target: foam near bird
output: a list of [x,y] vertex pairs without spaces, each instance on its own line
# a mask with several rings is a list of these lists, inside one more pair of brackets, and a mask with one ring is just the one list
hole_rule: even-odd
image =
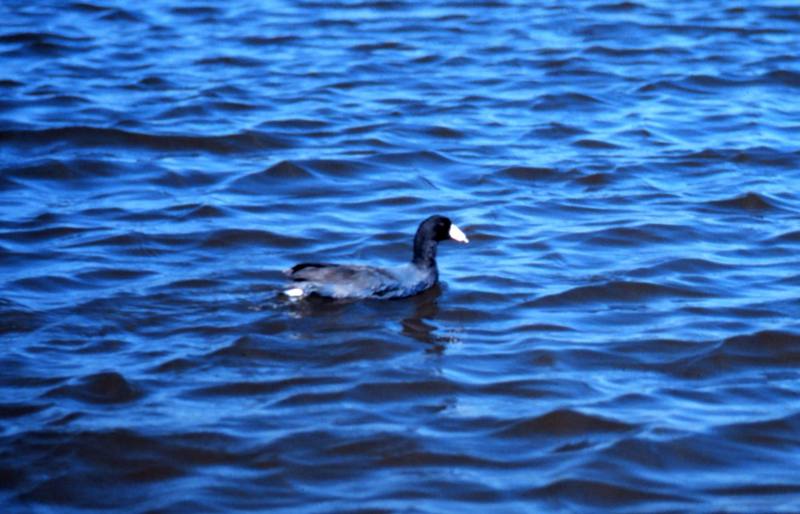
[[414,237],[412,262],[397,267],[383,268],[368,266],[321,263],[301,263],[284,272],[292,280],[283,294],[293,298],[298,298],[314,294],[335,299],[390,298],[400,298],[419,294],[436,284],[438,280],[438,271],[436,259],[437,248],[440,241],[451,240],[463,243],[469,243],[467,236],[446,216],[434,215],[424,220],[419,226]]

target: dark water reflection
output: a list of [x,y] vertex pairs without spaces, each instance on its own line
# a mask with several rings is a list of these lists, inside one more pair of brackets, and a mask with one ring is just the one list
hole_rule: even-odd
[[[7,2],[0,3],[0,364],[0,503],[3,512],[516,512],[549,511],[793,512],[800,510],[800,306],[799,147],[800,9],[790,2],[465,2],[146,2]],[[393,264],[410,258],[410,238],[419,221],[433,213],[448,214],[469,234],[470,245],[440,247],[441,285],[413,299],[379,302],[291,302],[278,296],[284,268],[308,259]]]

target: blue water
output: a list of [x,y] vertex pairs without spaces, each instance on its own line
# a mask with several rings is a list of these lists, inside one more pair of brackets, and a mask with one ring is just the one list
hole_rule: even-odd
[[[632,512],[792,512],[800,510],[800,142],[800,5],[792,2],[544,1],[155,2],[6,0],[0,4],[0,501],[3,512]],[[408,261],[416,224],[434,212],[449,216],[469,235],[470,245],[440,245],[440,285],[409,300],[364,302],[290,301],[280,296],[283,269],[303,260],[392,265]]]

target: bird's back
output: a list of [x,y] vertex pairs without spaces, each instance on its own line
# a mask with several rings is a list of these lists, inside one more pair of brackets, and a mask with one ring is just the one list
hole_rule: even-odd
[[399,285],[396,275],[384,269],[367,266],[342,265],[321,263],[303,263],[295,266],[285,273],[307,294],[313,293],[334,298],[363,298],[371,296],[383,296],[397,289]]

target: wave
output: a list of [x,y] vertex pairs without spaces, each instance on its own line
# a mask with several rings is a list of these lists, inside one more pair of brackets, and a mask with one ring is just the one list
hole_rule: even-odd
[[198,239],[202,248],[226,248],[238,246],[251,246],[267,248],[302,248],[308,246],[309,241],[304,238],[288,236],[260,229],[218,229],[211,232]]
[[789,70],[773,70],[762,75],[762,81],[768,83],[775,83],[796,88],[800,88],[800,72]]
[[783,150],[769,147],[759,146],[739,149],[723,149],[707,148],[701,151],[690,152],[673,156],[667,161],[671,165],[678,165],[693,168],[705,168],[710,165],[729,166],[731,162],[743,165],[756,165],[791,170],[796,169],[800,161],[800,151],[794,150]]
[[527,490],[523,496],[529,499],[552,498],[566,498],[570,499],[567,503],[574,506],[610,509],[626,509],[639,504],[647,505],[648,509],[658,506],[669,511],[685,509],[697,501],[693,498],[682,495],[656,491],[640,486],[613,483],[609,478],[601,479],[567,479],[556,480],[544,486]]
[[0,334],[25,333],[33,332],[42,327],[45,322],[45,318],[42,313],[30,309],[16,302],[0,297]]
[[3,173],[21,182],[36,181],[75,182],[112,177],[118,172],[118,168],[112,163],[93,159],[73,159],[69,160],[45,159],[28,165],[5,168]]
[[271,37],[259,36],[246,36],[242,38],[242,42],[248,45],[261,47],[262,46],[275,46],[295,43],[301,40],[300,36],[290,35],[284,35],[282,36],[275,36]]
[[292,145],[288,140],[257,131],[245,131],[235,134],[216,136],[192,136],[176,134],[152,134],[115,129],[84,126],[70,126],[35,130],[1,130],[0,137],[6,143],[22,148],[62,145],[68,145],[81,148],[115,147],[136,148],[154,151],[172,151],[176,152],[201,151],[223,154],[262,151],[272,149],[283,149]]
[[398,165],[420,165],[424,164],[437,165],[445,164],[455,162],[439,152],[428,150],[417,151],[384,153],[371,157],[370,160],[378,163],[382,163]]
[[593,303],[640,302],[662,298],[702,298],[710,296],[704,291],[682,287],[661,285],[649,282],[633,281],[610,281],[599,285],[579,286],[560,293],[548,295],[523,303],[527,307],[562,307],[576,304]]
[[148,270],[137,269],[107,268],[98,268],[76,274],[78,279],[85,282],[100,282],[105,283],[122,282],[140,279],[144,277],[150,276],[156,273]]
[[779,235],[769,239],[768,242],[773,243],[786,243],[793,244],[800,243],[800,230],[792,230]]
[[708,273],[717,273],[732,269],[732,266],[707,259],[695,258],[679,258],[675,259],[670,259],[655,265],[629,271],[628,274],[635,277],[655,277],[667,274],[678,273],[702,275]]
[[729,209],[747,211],[767,211],[776,209],[776,207],[766,196],[753,192],[749,192],[742,195],[726,199],[708,202],[708,205]]
[[752,334],[735,336],[718,341],[709,341],[702,343],[695,343],[695,349],[687,356],[680,357],[672,361],[664,362],[657,367],[662,371],[682,378],[693,379],[702,379],[739,372],[749,369],[790,369],[800,363],[800,335],[791,332],[779,331],[763,331]]
[[77,290],[94,288],[99,286],[64,275],[59,275],[47,274],[30,277],[26,277],[15,280],[10,283],[13,287],[28,291],[49,292],[65,292]]
[[218,56],[214,57],[205,57],[197,60],[195,64],[202,66],[217,66],[225,68],[234,67],[250,68],[261,67],[264,63],[264,61],[260,59],[237,56]]
[[622,433],[635,429],[634,425],[566,409],[561,409],[535,417],[507,422],[500,428],[494,431],[494,435],[503,438],[526,438],[538,436],[548,438],[555,438],[575,436],[588,437],[599,434],[616,433]]
[[26,230],[15,230],[0,232],[0,240],[6,240],[13,243],[24,243],[29,244],[47,242],[57,239],[69,239],[89,233],[95,230],[93,229],[84,227],[70,226],[63,225],[61,226],[53,226],[42,228]]
[[564,239],[579,241],[584,244],[602,247],[639,247],[645,244],[669,244],[699,238],[700,232],[691,226],[650,223],[640,225],[609,228],[588,232],[581,232],[568,235]]
[[312,388],[340,383],[341,382],[332,377],[298,377],[294,378],[253,382],[234,382],[211,386],[200,387],[192,390],[188,395],[194,397],[207,397],[228,396],[232,397],[253,396],[261,397],[267,395],[272,397],[296,389]]
[[587,94],[571,92],[558,94],[545,94],[538,97],[535,101],[532,108],[536,110],[546,111],[550,110],[579,109],[596,108],[604,102],[595,97]]
[[542,139],[552,139],[556,140],[561,139],[566,139],[590,133],[586,129],[572,125],[555,122],[551,122],[533,129],[525,135],[525,139],[533,138]]
[[567,175],[554,168],[521,166],[511,166],[503,169],[497,172],[497,176],[501,178],[507,178],[516,180],[533,181],[546,181],[563,179]]
[[314,178],[313,174],[301,165],[291,161],[281,161],[261,171],[248,174],[235,180],[230,186],[231,191],[248,192],[258,192],[262,188],[272,186],[283,183],[287,180],[293,181]]
[[130,382],[122,375],[116,372],[102,372],[83,377],[73,384],[63,385],[52,389],[45,394],[46,398],[67,398],[93,404],[110,404],[131,402],[141,398],[145,395],[140,389]]

